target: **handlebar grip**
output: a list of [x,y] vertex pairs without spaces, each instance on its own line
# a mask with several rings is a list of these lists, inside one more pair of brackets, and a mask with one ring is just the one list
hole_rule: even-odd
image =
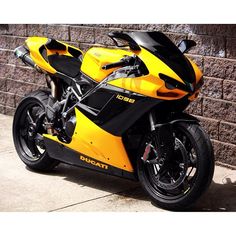
[[120,62],[111,63],[103,66],[102,69],[106,70],[117,67],[124,66],[125,64],[125,62],[123,61],[118,61]]

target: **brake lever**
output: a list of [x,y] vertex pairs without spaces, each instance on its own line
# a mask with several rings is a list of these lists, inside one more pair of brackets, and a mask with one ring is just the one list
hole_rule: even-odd
[[112,63],[102,66],[102,69],[106,70],[117,67],[124,66],[134,65],[136,60],[136,55],[134,56],[126,56],[122,58],[119,62]]

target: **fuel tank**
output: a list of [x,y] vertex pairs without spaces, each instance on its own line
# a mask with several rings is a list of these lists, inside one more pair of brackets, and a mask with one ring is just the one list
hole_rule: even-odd
[[118,49],[106,48],[98,47],[95,47],[91,48],[85,53],[82,64],[81,69],[82,72],[92,78],[96,81],[99,82],[102,80],[115,70],[117,68],[113,68],[108,70],[103,70],[102,67],[103,66],[107,64],[117,62],[122,58],[125,56],[131,56],[133,53],[127,49],[127,50]]

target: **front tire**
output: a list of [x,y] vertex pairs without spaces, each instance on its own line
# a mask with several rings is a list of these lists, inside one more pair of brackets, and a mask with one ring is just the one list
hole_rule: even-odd
[[167,170],[162,171],[162,175],[157,171],[161,168],[155,164],[151,164],[143,161],[141,157],[144,152],[145,146],[151,139],[149,134],[145,138],[140,155],[139,155],[137,163],[137,171],[140,183],[146,192],[148,193],[154,204],[169,210],[183,210],[191,206],[203,193],[208,187],[212,181],[214,170],[214,158],[213,149],[209,138],[203,129],[196,123],[179,123],[181,122],[175,124],[174,130],[175,142],[178,143],[181,150],[176,149],[175,157],[169,161],[169,164],[165,167]]
[[31,169],[38,171],[49,171],[53,169],[59,162],[49,157],[43,142],[43,134],[47,133],[44,123],[45,119],[45,109],[48,101],[49,93],[48,91],[38,90],[27,95],[19,104],[17,108],[14,116],[13,125],[13,138],[16,151],[22,161]]

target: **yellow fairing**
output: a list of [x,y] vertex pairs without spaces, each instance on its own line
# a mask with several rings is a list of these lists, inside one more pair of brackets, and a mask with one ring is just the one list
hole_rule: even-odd
[[[77,122],[72,140],[69,144],[62,143],[63,145],[76,151],[80,153],[112,166],[131,172],[133,172],[133,169],[128,157],[121,138],[113,135],[105,131],[98,126],[90,120],[77,109],[75,109]],[[60,142],[56,136],[46,134],[44,136],[57,142]]]
[[[43,57],[40,52],[40,48],[47,43],[49,39],[44,37],[29,37],[25,42],[30,51],[30,55],[33,60],[39,67],[45,71],[50,72],[48,73],[54,74],[57,72]],[[72,46],[68,45],[65,43],[58,41],[59,42],[64,45],[66,46],[66,50],[50,50],[45,47],[47,54],[47,56],[55,54],[70,56],[72,57],[72,56],[68,51],[68,47],[70,47],[80,51],[83,55],[83,52],[77,48]]]
[[[136,53],[148,68],[149,73],[148,75],[132,78],[118,78],[107,83],[109,84],[118,87],[150,97],[166,100],[171,100],[180,99],[188,93],[179,89],[169,89],[165,87],[164,81],[159,78],[159,73],[165,74],[184,84],[182,80],[171,68],[158,58],[154,55],[145,49],[141,47],[140,51]],[[108,70],[103,70],[101,66],[118,61],[126,55],[132,55],[135,53],[128,50],[102,48],[94,47],[87,51],[84,57],[81,69],[83,72],[98,82],[99,82],[105,78],[117,68],[115,68]],[[201,76],[201,72],[195,64],[189,60],[193,66],[198,81]]]
[[25,42],[30,51],[30,55],[33,61],[42,69],[52,74],[55,74],[56,72],[56,70],[52,67],[51,67],[49,63],[45,61],[45,60],[40,53],[39,50],[41,46],[47,43],[48,39],[49,38],[39,37],[29,37]]
[[141,51],[137,54],[145,64],[149,70],[149,74],[141,77],[133,78],[120,78],[109,82],[109,84],[129,90],[138,93],[151,97],[166,100],[172,100],[179,99],[185,96],[188,93],[179,89],[174,89],[170,90],[165,87],[164,81],[159,78],[159,73],[162,73],[171,77],[182,83],[183,83],[182,79],[169,67],[162,61],[154,55],[143,48],[141,48]]
[[114,68],[109,70],[103,70],[102,67],[103,66],[109,63],[113,63],[118,61],[126,55],[131,56],[133,53],[127,50],[115,49],[101,48],[97,47],[93,47],[86,52],[84,56],[83,61],[81,68],[81,71],[98,82],[99,82],[109,75],[111,72],[115,70]]

